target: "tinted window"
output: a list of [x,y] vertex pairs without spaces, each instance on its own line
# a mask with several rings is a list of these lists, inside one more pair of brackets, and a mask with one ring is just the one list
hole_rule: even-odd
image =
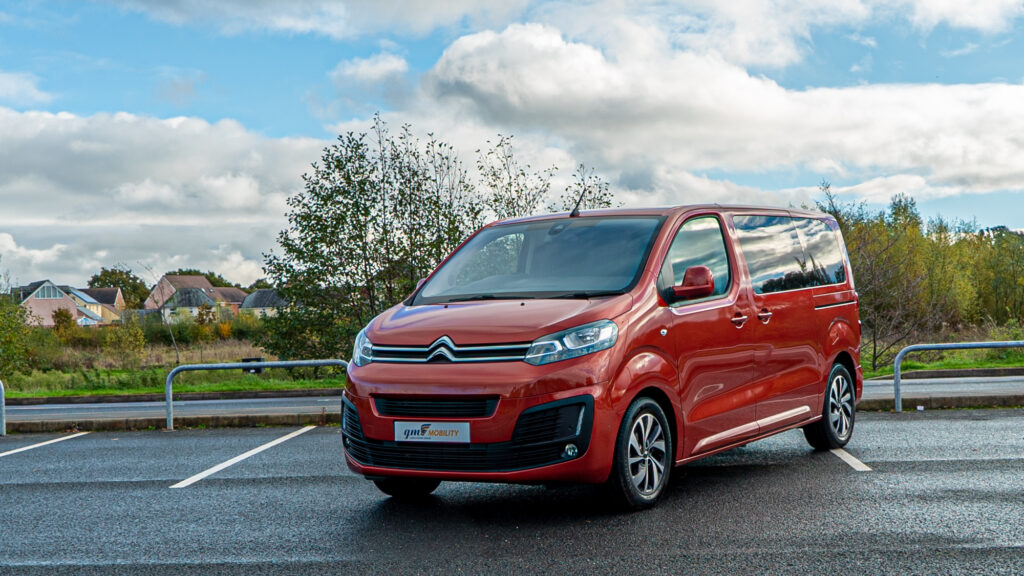
[[720,223],[716,217],[700,217],[685,222],[680,228],[672,242],[662,273],[662,286],[681,285],[686,270],[693,266],[707,266],[712,272],[715,285],[714,296],[720,296],[728,291],[731,279],[729,262]]
[[750,274],[754,291],[759,294],[791,290],[845,281],[843,260],[835,233],[822,222],[814,219],[777,216],[735,216],[734,221]]
[[501,225],[482,230],[453,255],[422,288],[415,298],[415,305],[471,299],[583,297],[626,291],[635,284],[662,219],[655,217],[583,217]]
[[807,255],[808,263],[808,269],[813,271],[810,280],[812,286],[834,284],[845,282],[845,271],[844,260],[839,243],[838,235],[822,221],[808,218],[795,218],[794,223]]

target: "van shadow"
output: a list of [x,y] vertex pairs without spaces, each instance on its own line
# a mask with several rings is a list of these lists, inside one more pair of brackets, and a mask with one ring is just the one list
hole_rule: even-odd
[[[792,451],[787,459],[799,461],[795,464],[778,462],[762,453],[741,449],[727,456],[715,457],[675,469],[666,493],[654,509],[626,513],[616,506],[613,498],[599,485],[555,487],[468,483],[443,483],[435,495],[416,501],[399,501],[384,496],[348,519],[343,531],[376,549],[399,551],[414,555],[434,553],[439,542],[459,543],[447,552],[454,555],[496,553],[517,548],[539,554],[560,554],[555,542],[606,542],[611,546],[624,545],[651,546],[651,525],[660,526],[659,537],[678,546],[677,538],[699,538],[701,534],[720,533],[732,526],[747,526],[780,521],[779,511],[799,511],[816,492],[827,489],[817,483],[794,482],[794,477],[821,460],[806,450]],[[680,528],[685,526],[689,536],[681,536]]]

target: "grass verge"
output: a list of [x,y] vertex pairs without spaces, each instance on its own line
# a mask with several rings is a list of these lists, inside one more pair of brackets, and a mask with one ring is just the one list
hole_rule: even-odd
[[[163,393],[168,369],[151,368],[136,371],[94,370],[82,370],[74,372],[63,372],[55,371],[18,374],[4,382],[7,396],[11,398],[42,397],[63,397],[105,395],[131,395]],[[325,372],[322,378],[314,377],[312,370],[292,371],[274,369],[258,375],[246,374],[234,371],[186,372],[175,377],[174,393],[197,392],[262,391],[333,388],[345,387],[346,382],[344,374],[338,371]]]

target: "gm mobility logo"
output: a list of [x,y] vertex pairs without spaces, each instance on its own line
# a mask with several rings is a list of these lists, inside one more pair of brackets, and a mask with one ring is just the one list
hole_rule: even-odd
[[466,422],[418,422],[396,421],[394,439],[400,442],[429,442],[452,443],[470,443],[470,424]]
[[427,423],[421,425],[419,429],[406,429],[404,432],[406,441],[411,437],[427,437],[431,427],[431,424]]

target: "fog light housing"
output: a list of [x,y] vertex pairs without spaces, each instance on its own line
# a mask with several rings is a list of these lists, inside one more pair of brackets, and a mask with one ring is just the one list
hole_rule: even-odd
[[570,443],[565,446],[563,453],[564,456],[570,458],[574,458],[578,456],[579,449],[574,443]]

